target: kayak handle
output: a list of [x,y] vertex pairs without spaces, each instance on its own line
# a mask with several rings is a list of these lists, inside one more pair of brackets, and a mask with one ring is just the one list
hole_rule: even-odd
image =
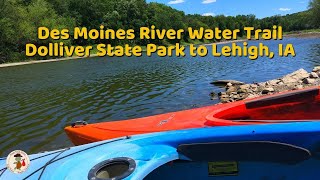
[[74,127],[78,125],[85,125],[89,124],[85,121],[77,121],[73,123],[72,122],[71,127]]

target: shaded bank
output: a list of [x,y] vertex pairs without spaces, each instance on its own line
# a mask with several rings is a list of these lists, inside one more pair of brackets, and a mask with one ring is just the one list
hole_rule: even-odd
[[[5,67],[17,66],[22,65],[35,64],[42,63],[55,62],[69,60],[79,59],[84,58],[89,58],[87,57],[69,57],[65,58],[61,58],[45,60],[36,60],[28,61],[18,62],[8,63],[0,64],[0,68]],[[215,42],[217,43],[204,44],[202,45],[208,46],[206,45],[217,44],[224,44],[236,42],[240,42],[247,41],[244,39],[240,39],[242,40],[227,41]],[[93,54],[88,57],[97,57],[97,54]],[[188,46],[188,43],[187,45],[184,46]],[[144,49],[143,51],[145,51]]]

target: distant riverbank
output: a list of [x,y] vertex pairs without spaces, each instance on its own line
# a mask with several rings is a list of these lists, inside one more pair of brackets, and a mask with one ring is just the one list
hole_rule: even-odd
[[[2,64],[0,64],[0,68],[7,67],[17,66],[22,65],[35,64],[42,63],[55,62],[69,60],[79,59],[84,58],[89,58],[87,57],[67,57],[65,58],[50,59],[46,60],[34,60],[30,61],[16,62],[10,62]],[[219,44],[223,44],[237,42],[242,42],[247,40],[245,39],[239,39],[241,40],[225,41],[218,42],[212,43],[202,43],[204,44],[198,43],[194,43],[195,44],[200,45],[204,45]],[[97,54],[93,54],[88,57],[97,57]],[[182,45],[187,46],[191,44],[193,44],[191,43],[186,44],[182,44]],[[145,51],[145,48],[143,48],[143,51]]]
[[[0,63],[0,68],[7,67],[16,66],[32,64],[46,63],[53,62],[63,61],[68,60],[84,58],[88,58],[86,57],[70,57],[66,58],[59,58],[55,59],[41,60],[35,60],[19,62],[12,62],[1,64]],[[92,55],[89,57],[96,57],[96,55]]]
[[[42,63],[55,62],[69,60],[79,59],[84,58],[89,58],[87,57],[65,57],[67,58],[62,58],[43,60],[36,60],[17,62],[10,62],[2,64],[0,64],[0,68],[7,67],[18,66],[22,65],[35,64]],[[284,37],[294,37],[299,38],[316,37],[320,37],[320,29],[315,29],[317,30],[300,31],[294,32],[290,32],[284,33]],[[236,42],[240,42],[247,41],[247,39],[238,39],[240,40],[224,41],[212,43],[203,43],[202,45],[221,44],[231,43]],[[97,57],[96,53],[89,56],[92,57]],[[193,43],[199,45],[202,43],[196,42],[198,43]],[[190,44],[184,44],[183,45],[187,46]]]
[[302,31],[286,32],[284,33],[284,37],[302,37],[300,38],[307,37],[320,37],[320,29],[315,29],[313,30],[306,30]]

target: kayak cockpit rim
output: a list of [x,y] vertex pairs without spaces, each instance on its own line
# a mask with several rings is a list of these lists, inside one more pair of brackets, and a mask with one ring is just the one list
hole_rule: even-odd
[[192,161],[224,162],[236,161],[257,162],[268,162],[286,164],[295,164],[308,159],[312,156],[312,153],[307,149],[290,144],[283,143],[279,142],[265,141],[245,141],[243,142],[224,142],[204,143],[186,144],[182,144],[178,146],[177,151],[182,155]]
[[[225,174],[221,173],[218,176],[237,176],[239,172],[237,166],[239,165],[256,163],[274,165],[278,167],[293,167],[318,157],[318,150],[312,151],[306,148],[291,144],[279,142],[267,141],[241,141],[239,142],[222,142],[202,143],[178,144],[177,151],[180,157],[177,159],[172,161],[168,161],[161,166],[157,167],[154,167],[152,171],[145,175],[145,179],[152,179],[156,176],[157,177],[162,173],[171,171],[170,168],[177,168],[180,170],[188,169],[187,167],[196,165],[195,169],[204,168],[202,169],[209,168],[206,170],[202,170],[202,177],[216,176],[215,174],[210,174],[210,166],[213,164],[220,164],[220,167],[223,166],[223,173],[227,166],[229,173]],[[179,175],[171,175],[177,177]]]
[[92,167],[88,174],[88,179],[91,180],[120,180],[125,178],[129,176],[135,171],[136,167],[135,159],[134,161],[133,159],[126,157],[118,157],[120,158],[115,158],[106,160],[99,163]]

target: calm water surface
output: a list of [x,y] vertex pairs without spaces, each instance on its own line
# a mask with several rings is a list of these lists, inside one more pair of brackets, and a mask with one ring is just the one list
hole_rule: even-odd
[[[219,92],[220,88],[209,84],[214,80],[221,79],[234,79],[250,83],[264,81],[282,76],[299,68],[304,68],[309,71],[316,65],[320,65],[320,38],[308,38],[298,39],[293,38],[280,41],[284,44],[293,43],[296,49],[297,54],[296,58],[281,58],[277,57],[271,60],[267,58],[260,58],[254,62],[246,58],[233,57],[227,58],[201,57],[169,58],[150,57],[134,58],[95,58],[49,63],[0,68],[0,156],[6,156],[11,150],[20,149],[30,153],[61,148],[72,145],[64,133],[63,128],[72,122],[82,120],[92,123],[140,117],[215,104],[218,100],[211,100],[209,95],[211,91]],[[280,42],[274,41],[265,41],[263,42],[274,50]],[[256,41],[248,44],[255,44],[260,43]]]

